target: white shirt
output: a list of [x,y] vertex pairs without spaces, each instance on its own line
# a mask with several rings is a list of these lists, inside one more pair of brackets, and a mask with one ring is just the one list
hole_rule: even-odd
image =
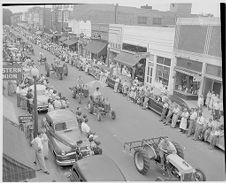
[[190,117],[191,120],[195,120],[197,117],[197,112],[193,112]]
[[81,127],[82,132],[87,133],[91,132],[90,131],[90,127],[84,122],[82,122]]
[[205,124],[205,119],[202,115],[201,117],[198,117],[197,122],[198,124],[203,125]]
[[99,91],[97,91],[95,90],[93,95],[95,99],[96,98],[99,96],[101,96],[101,92]]
[[42,139],[41,138],[37,136],[36,138],[32,140],[31,145],[32,143],[33,147],[36,151],[41,150],[42,152],[43,148]]

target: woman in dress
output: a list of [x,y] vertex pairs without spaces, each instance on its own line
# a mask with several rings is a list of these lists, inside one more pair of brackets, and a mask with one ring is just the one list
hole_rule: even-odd
[[188,112],[187,108],[184,108],[184,110],[182,114],[181,115],[182,119],[181,117],[181,121],[180,124],[179,129],[180,127],[179,131],[183,133],[185,133],[185,132],[187,128],[187,121],[189,116],[189,112]]
[[46,134],[46,130],[44,127],[42,130],[43,133],[42,134],[41,141],[42,139],[43,149],[43,153],[44,159],[48,159],[48,150],[49,152],[48,145],[48,138]]
[[210,90],[207,94],[205,104],[208,108],[209,111],[209,105],[212,93],[211,92]]

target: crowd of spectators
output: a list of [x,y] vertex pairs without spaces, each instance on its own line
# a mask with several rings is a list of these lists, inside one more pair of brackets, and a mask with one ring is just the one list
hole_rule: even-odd
[[[124,68],[124,76],[126,72],[126,74],[128,79],[121,79],[118,73],[118,65],[112,62],[109,70],[102,70],[99,72],[98,79],[104,83],[108,77],[113,78],[115,82],[114,87],[114,92],[121,93],[128,98],[128,100],[142,107],[142,109],[147,109],[150,98],[154,99],[157,102],[162,104],[163,108],[161,114],[160,121],[166,126],[170,125],[170,127],[174,128],[178,127],[180,132],[188,135],[188,137],[193,136],[193,140],[210,141],[210,149],[212,149],[217,143],[220,137],[222,137],[224,133],[224,124],[223,107],[223,103],[220,99],[218,94],[216,94],[212,91],[209,91],[204,102],[204,97],[200,94],[198,98],[197,105],[196,107],[190,108],[186,106],[181,106],[174,102],[170,100],[167,94],[167,88],[162,85],[161,88],[161,93],[157,95],[155,93],[155,88],[153,85],[152,87],[146,86],[142,83],[138,81],[138,77],[133,80],[132,81],[131,76]],[[100,61],[82,58],[80,59],[75,59],[77,58],[75,53],[64,47],[51,42],[50,40],[41,38],[41,37],[34,34],[29,33],[23,34],[34,43],[47,50],[57,56],[63,61],[70,63],[72,65],[74,65],[88,73],[88,71],[94,67],[94,65],[104,65]],[[211,114],[208,118],[204,117],[203,112],[203,108],[207,108]]]

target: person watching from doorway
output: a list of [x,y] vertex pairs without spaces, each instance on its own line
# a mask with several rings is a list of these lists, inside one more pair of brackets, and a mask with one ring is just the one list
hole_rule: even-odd
[[169,141],[168,137],[163,139],[162,139],[158,145],[159,153],[161,160],[161,165],[163,168],[164,170],[165,168],[165,156],[171,154],[176,154],[177,152],[176,148],[175,147],[172,142]]

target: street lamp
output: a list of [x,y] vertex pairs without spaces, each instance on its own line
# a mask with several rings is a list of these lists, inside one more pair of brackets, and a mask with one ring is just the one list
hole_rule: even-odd
[[33,76],[34,80],[34,104],[33,109],[34,107],[33,111],[34,123],[34,133],[33,131],[34,139],[37,135],[38,131],[38,118],[37,103],[37,91],[36,82],[37,78],[39,75],[39,70],[35,67],[34,66],[31,70],[31,75]]

